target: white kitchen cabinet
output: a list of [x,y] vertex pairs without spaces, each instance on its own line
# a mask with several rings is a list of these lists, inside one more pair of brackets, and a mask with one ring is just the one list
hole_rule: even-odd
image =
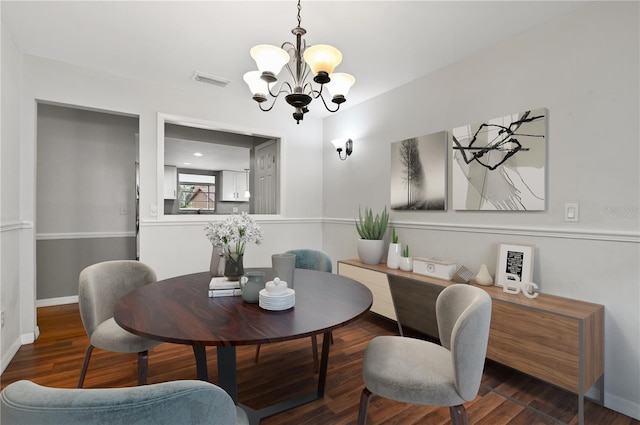
[[164,165],[164,199],[177,199],[177,167],[173,166],[168,166]]
[[248,189],[247,184],[247,173],[243,171],[225,170],[221,172],[222,180],[222,192],[221,201],[248,202],[249,198],[245,197],[245,193]]

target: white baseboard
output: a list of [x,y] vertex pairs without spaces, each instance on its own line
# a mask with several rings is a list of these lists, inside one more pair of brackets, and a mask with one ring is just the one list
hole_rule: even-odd
[[0,360],[0,374],[4,372],[6,368],[9,364],[18,351],[21,346],[21,338],[14,341],[6,352]]
[[640,405],[639,403],[606,393],[605,394],[605,407],[631,417],[637,420],[640,420]]
[[78,297],[76,294],[75,296],[59,297],[46,299],[36,300],[36,307],[45,307],[61,305],[67,304],[78,303]]

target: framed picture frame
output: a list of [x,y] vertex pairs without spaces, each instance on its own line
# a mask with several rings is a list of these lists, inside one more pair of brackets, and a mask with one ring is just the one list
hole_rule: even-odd
[[500,244],[497,263],[495,285],[498,286],[503,286],[508,283],[532,282],[533,272],[533,260],[535,245],[524,245],[504,244]]

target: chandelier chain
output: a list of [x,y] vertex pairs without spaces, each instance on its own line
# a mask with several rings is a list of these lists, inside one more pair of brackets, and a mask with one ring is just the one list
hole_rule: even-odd
[[302,26],[301,25],[301,7],[300,0],[298,0],[298,4],[297,7],[298,11],[297,15],[298,27]]

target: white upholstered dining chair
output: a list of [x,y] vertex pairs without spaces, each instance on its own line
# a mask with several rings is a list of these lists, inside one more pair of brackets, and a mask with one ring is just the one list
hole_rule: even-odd
[[453,425],[468,425],[468,417],[463,403],[474,399],[478,392],[483,372],[489,333],[491,314],[491,299],[487,292],[477,287],[463,284],[454,284],[444,289],[439,295],[436,302],[436,316],[441,345],[418,339],[396,336],[377,336],[370,342],[364,354],[362,374],[365,386],[362,392],[357,425],[365,425],[370,398],[374,394],[393,400],[416,404],[436,406],[449,406]]
[[138,261],[128,260],[105,261],[89,266],[81,271],[79,278],[79,308],[83,325],[91,341],[87,348],[77,388],[82,388],[92,352],[95,347],[109,351],[125,353],[138,353],[138,385],[146,385],[147,377],[148,350],[161,343],[132,334],[120,327],[113,318],[114,307],[119,298],[139,287],[157,281],[155,272],[148,266]]

